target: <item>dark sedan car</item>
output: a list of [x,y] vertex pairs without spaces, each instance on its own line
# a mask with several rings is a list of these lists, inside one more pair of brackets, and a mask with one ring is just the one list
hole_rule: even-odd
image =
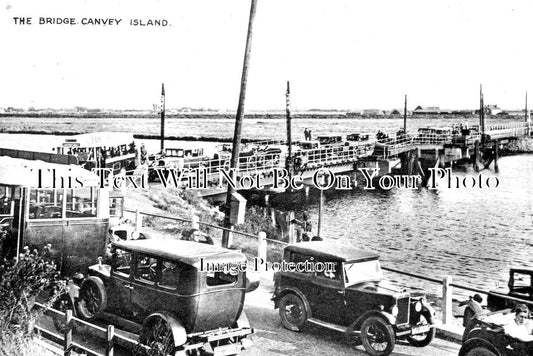
[[211,245],[172,239],[145,239],[113,242],[111,251],[112,255],[110,264],[99,264],[89,267],[89,276],[79,281],[79,293],[73,293],[72,305],[76,306],[77,316],[88,321],[96,319],[115,320],[119,318],[141,325],[141,342],[147,345],[163,347],[173,354],[185,355],[194,354],[195,350],[222,355],[237,354],[251,342],[246,337],[253,332],[243,311],[247,283],[244,269],[237,267],[246,264],[246,257],[240,252]]
[[507,288],[500,288],[489,292],[487,300],[487,306],[490,311],[495,311],[513,307],[519,303],[524,303],[528,306],[530,310],[533,310],[533,269],[514,268],[509,270],[509,279],[507,284]]
[[410,344],[420,347],[428,345],[434,337],[436,330],[432,327],[434,312],[423,297],[414,297],[385,281],[380,267],[379,256],[375,253],[356,249],[350,246],[338,246],[330,242],[303,242],[287,246],[284,251],[284,262],[287,268],[275,275],[275,290],[273,299],[279,311],[282,325],[290,330],[299,331],[309,322],[346,333],[349,339],[357,343],[360,339],[366,351],[372,355],[387,355],[392,352],[396,339],[406,338]]

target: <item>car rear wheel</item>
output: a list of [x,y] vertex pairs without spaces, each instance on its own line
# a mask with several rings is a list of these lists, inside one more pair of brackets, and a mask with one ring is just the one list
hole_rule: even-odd
[[282,325],[286,328],[290,330],[297,331],[301,331],[307,319],[307,314],[304,302],[300,297],[292,293],[288,293],[281,298],[279,306],[279,312]]
[[157,355],[165,355],[172,354],[174,350],[174,341],[171,330],[166,321],[160,318],[157,318],[143,328],[140,338],[140,342],[145,345],[155,350]]
[[375,316],[371,316],[364,321],[361,328],[361,339],[366,352],[373,356],[385,356],[390,354],[394,348],[395,344],[395,335],[391,325],[386,321],[381,318]]
[[[430,344],[433,339],[434,339],[436,331],[435,328],[431,327],[428,332],[420,334],[414,335],[410,335],[408,338],[408,342],[412,345],[416,347],[424,347]],[[424,310],[420,315],[419,321],[415,326],[422,326],[430,324],[434,324],[432,318],[430,311]]]
[[104,311],[107,305],[107,295],[102,280],[97,277],[91,276],[84,281],[80,289],[79,296],[78,309],[77,307],[78,315],[83,319],[89,321],[96,319],[97,315],[103,311]]
[[497,356],[496,354],[489,350],[484,347],[475,347],[466,353],[465,356]]

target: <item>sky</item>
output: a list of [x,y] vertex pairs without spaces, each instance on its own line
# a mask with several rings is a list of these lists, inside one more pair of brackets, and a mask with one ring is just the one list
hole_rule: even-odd
[[[533,93],[531,17],[533,13],[533,0],[509,0],[429,1],[425,0],[258,0],[254,25],[245,110],[284,110],[286,83],[290,81],[292,110],[320,108],[345,110],[371,108],[391,109],[403,107],[404,95],[408,95],[408,110],[419,106],[438,106],[445,109],[476,109],[479,105],[479,86],[483,85],[485,104],[496,104],[503,109],[523,109],[526,91]],[[161,83],[165,83],[167,108],[191,107],[233,111],[237,109],[251,0],[3,0],[0,15],[0,41],[2,48],[0,59],[0,107],[66,108],[76,106],[94,108],[150,110],[160,99]],[[105,18],[122,19],[118,25],[81,25],[83,18]],[[39,24],[39,17],[74,18],[76,25]],[[167,20],[168,26],[131,26],[132,18],[146,22],[150,19]],[[15,24],[15,17],[32,17],[32,24]]]

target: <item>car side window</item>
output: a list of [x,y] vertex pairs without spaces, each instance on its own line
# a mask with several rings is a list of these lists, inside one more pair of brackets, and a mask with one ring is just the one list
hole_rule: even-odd
[[325,268],[323,271],[317,272],[317,277],[326,278],[324,279],[333,280],[341,280],[342,276],[342,272],[341,265],[339,262],[324,261],[319,261]]
[[131,268],[131,264],[132,260],[131,252],[116,248],[112,253],[112,261],[114,268],[114,272],[119,275],[126,276],[124,277],[129,277]]
[[137,254],[136,263],[136,267],[134,277],[137,280],[154,283],[159,281],[161,275],[159,266],[157,258],[148,255],[142,254]]
[[162,287],[174,289],[178,287],[180,276],[180,270],[178,262],[174,261],[162,260],[161,278],[158,285]]

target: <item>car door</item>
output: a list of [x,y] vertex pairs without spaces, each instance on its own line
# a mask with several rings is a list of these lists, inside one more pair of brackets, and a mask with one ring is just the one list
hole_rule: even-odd
[[[313,316],[321,320],[341,325],[345,324],[346,305],[345,298],[345,291],[341,263],[335,262],[333,270],[317,271],[314,279],[312,291],[310,295],[310,302],[313,312]],[[314,266],[324,265],[324,261],[317,261],[318,263]]]
[[129,316],[132,312],[130,300],[131,300],[131,282],[133,266],[133,256],[131,252],[117,248],[115,248],[112,253],[111,289],[109,289],[108,308],[109,309],[122,316]]
[[136,253],[135,266],[133,273],[133,277],[131,281],[131,301],[130,301],[134,319],[140,321],[141,321],[152,312],[162,308],[157,285],[161,278],[161,270],[160,263],[158,258],[147,254]]

